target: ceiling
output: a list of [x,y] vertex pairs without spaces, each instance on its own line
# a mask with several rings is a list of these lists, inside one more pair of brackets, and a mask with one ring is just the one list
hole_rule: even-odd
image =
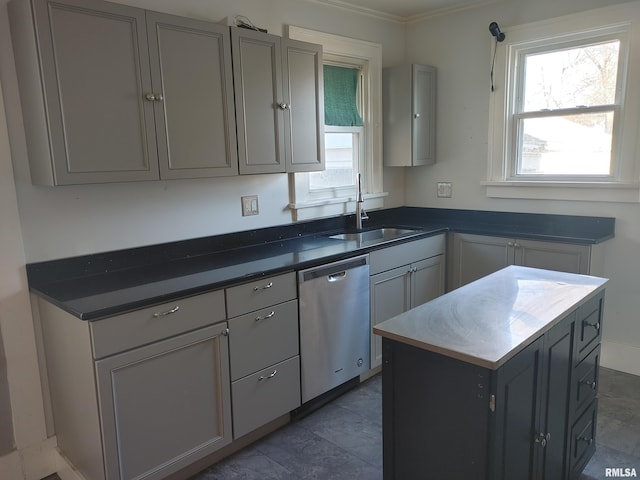
[[347,9],[380,17],[398,20],[408,20],[424,16],[432,15],[437,13],[489,3],[492,0],[314,0],[320,3],[324,3]]

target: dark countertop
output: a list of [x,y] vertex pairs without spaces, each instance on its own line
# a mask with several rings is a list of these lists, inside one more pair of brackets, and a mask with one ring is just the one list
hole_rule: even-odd
[[[354,215],[333,218],[189,240],[29,264],[27,268],[30,291],[83,320],[95,320],[187,296],[202,293],[268,275],[301,269],[389,246],[391,242],[360,249],[355,243],[328,238],[329,234],[353,230]],[[615,218],[533,214],[401,207],[371,212],[365,228],[384,226],[410,226],[422,229],[414,236],[395,240],[394,244],[449,231],[563,242],[577,244],[596,244],[614,237]]]

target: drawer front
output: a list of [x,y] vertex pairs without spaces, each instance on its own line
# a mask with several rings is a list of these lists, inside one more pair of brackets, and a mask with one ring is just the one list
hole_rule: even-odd
[[370,252],[370,275],[372,275],[395,268],[399,266],[411,263],[445,253],[445,234],[440,234],[434,236]]
[[232,380],[236,380],[252,373],[299,354],[298,317],[298,300],[292,300],[285,303],[230,319],[229,326],[231,369]]
[[574,424],[571,433],[571,477],[573,478],[580,473],[595,451],[596,444],[595,439],[596,434],[597,412],[597,399],[595,399],[589,407]]
[[600,344],[592,351],[586,357],[575,369],[573,392],[573,412],[578,413],[596,397],[599,377],[600,349]]
[[300,406],[300,376],[299,355],[232,383],[233,424],[234,438],[236,439],[283,415]]
[[599,295],[586,303],[578,309],[577,334],[577,342],[576,346],[577,356],[576,362],[578,363],[583,360],[588,353],[600,342],[602,325],[604,295]]
[[100,320],[90,322],[93,351],[96,359],[169,337],[173,336],[222,321],[226,319],[224,298],[224,294],[221,290],[195,296],[183,298],[175,301]]
[[226,289],[227,305],[229,318],[237,316],[290,300],[295,299],[297,296],[295,273],[291,272],[281,275],[272,277],[268,277],[253,282],[240,285]]

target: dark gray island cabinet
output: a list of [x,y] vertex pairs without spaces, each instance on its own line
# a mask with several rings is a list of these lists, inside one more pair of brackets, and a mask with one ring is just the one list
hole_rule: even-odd
[[384,479],[389,480],[427,478],[508,480],[577,478],[595,450],[598,373],[605,279],[596,277],[514,266],[510,266],[373,327],[375,333],[383,337],[383,419]]

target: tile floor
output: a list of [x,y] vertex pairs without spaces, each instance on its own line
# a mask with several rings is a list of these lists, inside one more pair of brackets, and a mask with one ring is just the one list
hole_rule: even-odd
[[[311,414],[286,426],[195,476],[190,480],[295,480],[371,480],[382,479],[381,378],[376,376]],[[600,373],[598,434],[596,453],[579,480],[600,480],[605,478],[605,468],[634,468],[640,476],[640,377],[602,368]]]

